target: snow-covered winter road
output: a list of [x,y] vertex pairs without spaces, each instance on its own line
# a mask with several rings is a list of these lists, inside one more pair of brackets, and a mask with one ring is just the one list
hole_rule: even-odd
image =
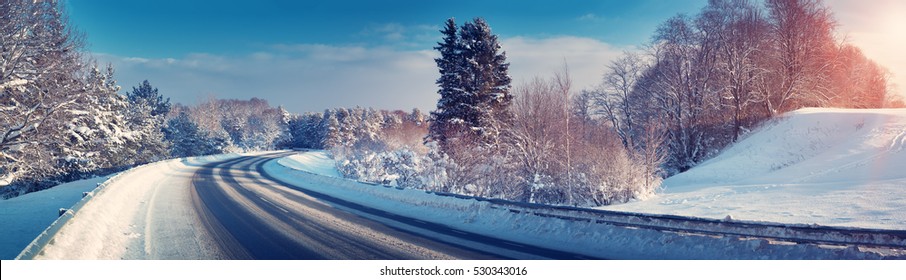
[[225,255],[210,234],[201,227],[201,221],[193,210],[189,187],[193,176],[207,162],[232,159],[237,155],[219,155],[206,157],[169,160],[150,164],[132,169],[117,176],[104,183],[107,187],[95,191],[92,199],[81,208],[34,258],[39,259],[224,259]]
[[527,204],[378,185],[340,178],[328,153],[324,151],[276,152],[169,160],[133,169],[111,179],[42,247],[31,250],[34,258],[55,259],[463,259],[584,259],[903,259],[906,231],[881,231],[866,229],[825,228],[808,225],[762,224],[731,220],[712,220],[689,217],[663,216]]
[[[289,155],[291,151],[230,158],[207,163],[187,164],[174,161],[161,163],[156,167],[125,174],[128,184],[121,184],[102,193],[104,203],[88,203],[37,257],[41,258],[168,259],[459,259],[544,258],[565,259],[592,258],[584,255],[547,249],[453,229],[444,225],[402,216],[350,202],[323,194],[293,187],[265,173],[262,165],[268,161]],[[112,199],[118,197],[140,197],[140,201]]]
[[[266,161],[287,154],[279,153],[252,157],[242,157],[228,161],[211,163],[202,167],[193,178],[192,198],[205,226],[229,258],[278,259],[489,259],[513,257],[486,250],[481,251],[438,240],[436,236],[454,236],[472,243],[482,243],[486,246],[503,246],[542,258],[585,258],[584,256],[540,248],[524,244],[515,244],[494,238],[455,230],[445,226],[402,216],[364,206],[319,193],[291,187],[261,171]],[[419,227],[419,233],[394,227],[375,221],[380,219]],[[363,216],[374,216],[379,219],[368,219]]]

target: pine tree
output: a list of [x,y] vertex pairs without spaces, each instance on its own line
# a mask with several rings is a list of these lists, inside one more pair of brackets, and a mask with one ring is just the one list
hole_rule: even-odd
[[339,129],[340,125],[340,121],[337,116],[341,115],[337,109],[327,109],[325,110],[318,126],[318,138],[321,139],[320,147],[325,149],[338,147],[342,145],[342,140],[340,137],[340,133]]
[[426,141],[434,140],[439,142],[441,149],[449,152],[452,139],[476,139],[483,145],[496,146],[502,133],[502,125],[511,121],[512,117],[508,110],[512,98],[509,93],[511,79],[508,74],[508,67],[505,52],[500,52],[500,45],[487,23],[482,18],[477,18],[458,29],[453,18],[447,20],[445,27],[441,32],[445,37],[435,48],[442,56],[435,60],[441,75],[437,82],[440,96],[436,110],[431,113],[431,123]]
[[66,111],[68,118],[67,129],[62,133],[65,140],[59,147],[63,156],[61,163],[63,168],[67,173],[86,174],[98,169],[118,168],[129,163],[124,147],[134,146],[133,137],[126,121],[127,102],[124,96],[117,94],[119,87],[113,77],[114,70],[112,66],[108,65],[105,72],[101,72],[96,66],[90,69],[85,78],[85,85],[82,93],[75,96],[75,103],[72,108]]
[[170,154],[174,157],[185,157],[214,154],[219,153],[218,147],[219,141],[211,137],[205,132],[199,129],[198,125],[190,119],[186,113],[182,112],[175,118],[169,120],[167,126],[164,130],[164,134],[166,138],[170,143]]
[[127,92],[127,96],[130,102],[142,106],[147,106],[151,108],[150,112],[152,116],[165,116],[170,110],[171,104],[170,106],[169,98],[164,99],[162,95],[159,94],[158,89],[152,87],[148,80],[144,80],[138,87],[133,87],[132,92]]
[[461,78],[462,56],[458,53],[461,49],[457,35],[457,28],[454,18],[450,18],[441,32],[444,36],[443,41],[438,44],[434,49],[439,51],[441,56],[435,60],[441,76],[436,82],[439,87],[438,93],[440,97],[437,104],[437,109],[430,113],[431,122],[426,140],[432,141],[437,141],[442,149],[447,149],[448,134],[452,133],[455,129],[456,125],[462,124],[462,120],[458,117],[463,112],[458,112],[461,96],[465,94],[464,88],[461,83]]
[[309,112],[291,119],[288,124],[292,140],[292,148],[318,149],[322,149],[322,136],[319,132],[319,125],[323,118],[321,113],[315,113]]
[[500,51],[501,46],[485,20],[477,18],[472,22],[466,23],[460,31],[460,38],[462,42],[463,54],[466,63],[465,68],[467,80],[465,87],[475,100],[470,100],[469,105],[475,104],[473,120],[469,123],[484,143],[496,145],[502,132],[502,124],[511,122],[512,117],[508,109],[511,103],[512,97],[509,93],[511,86],[511,79],[508,74],[509,63],[506,62],[506,53]]
[[146,79],[139,87],[133,87],[133,92],[127,92],[126,96],[129,102],[127,110],[127,119],[132,135],[133,140],[136,142],[135,146],[127,148],[132,153],[130,157],[133,165],[157,161],[168,157],[169,155],[167,144],[162,131],[166,115],[170,110],[169,98],[165,99],[159,94],[157,89],[152,87]]

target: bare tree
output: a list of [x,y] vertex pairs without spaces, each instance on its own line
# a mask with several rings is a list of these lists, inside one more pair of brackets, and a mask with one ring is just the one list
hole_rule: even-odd
[[611,62],[608,66],[600,89],[593,96],[595,103],[600,109],[600,113],[609,120],[614,130],[620,138],[623,145],[626,149],[631,149],[634,142],[632,138],[634,126],[632,93],[635,89],[638,82],[647,66],[643,60],[638,54],[631,52],[624,52],[622,56]]
[[771,47],[770,52],[764,57],[770,70],[760,81],[761,83],[764,103],[770,113],[774,115],[807,106],[826,106],[832,97],[829,88],[828,74],[834,64],[835,58],[833,32],[835,23],[829,10],[821,4],[820,0],[766,0],[766,7],[769,15]]
[[548,81],[540,78],[536,78],[530,82],[519,86],[513,89],[515,99],[513,104],[514,118],[510,134],[512,138],[512,150],[520,168],[520,174],[528,201],[537,201],[541,195],[552,196],[558,191],[551,191],[555,186],[554,175],[559,174],[564,174],[567,169],[558,162],[551,162],[564,154],[564,134],[565,121],[562,111],[565,106],[565,100],[560,93],[563,89],[558,87],[562,85],[555,79]]
[[860,49],[848,44],[842,44],[838,51],[839,55],[832,73],[832,89],[835,94],[829,104],[838,107],[865,108],[879,108],[883,106],[889,90],[888,85],[889,72],[863,55]]
[[749,106],[759,101],[756,83],[767,71],[763,66],[758,64],[758,57],[763,56],[768,45],[767,37],[768,25],[759,8],[746,0],[711,0],[704,9],[699,19],[703,26],[717,35],[717,41],[712,42],[717,45],[719,59],[717,64],[719,68],[721,97],[729,103],[721,103],[732,110],[733,131],[732,136],[732,141],[736,141],[742,132],[745,119],[751,119]]
[[716,34],[703,30],[701,23],[695,24],[687,17],[680,15],[668,20],[659,27],[650,53],[654,60],[652,65],[643,76],[638,95],[651,100],[646,102],[649,107],[647,115],[652,115],[666,125],[670,155],[670,165],[675,167],[680,171],[685,171],[707,156],[710,138],[707,132],[717,123],[713,120],[715,108],[719,108],[720,101],[716,65],[717,59]]
[[[637,156],[622,145],[620,138],[607,127],[593,119],[588,112],[592,94],[586,93],[573,97],[569,94],[571,83],[568,79],[567,69],[548,79],[537,78],[514,88],[513,123],[508,132],[512,140],[507,147],[516,166],[514,170],[517,175],[519,189],[522,195],[511,196],[512,199],[541,203],[594,206],[621,202],[648,195],[660,184],[656,173],[660,168],[656,153],[652,153],[652,165],[644,165],[644,155]],[[663,139],[652,139],[651,150],[658,150]],[[574,110],[568,109],[572,103],[581,104]]]
[[556,85],[557,92],[562,96],[563,112],[563,117],[565,124],[564,135],[565,141],[566,173],[567,177],[566,179],[568,198],[566,203],[573,205],[575,204],[572,176],[571,147],[570,146],[571,141],[570,126],[570,119],[573,115],[569,107],[572,81],[569,75],[569,68],[564,58],[564,62],[562,72],[555,73],[553,81]]

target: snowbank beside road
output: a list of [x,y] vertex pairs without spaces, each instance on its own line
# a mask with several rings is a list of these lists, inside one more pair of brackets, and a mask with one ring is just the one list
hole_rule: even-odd
[[906,125],[906,109],[877,109],[867,110],[822,108],[797,110],[767,124],[713,158],[690,170],[665,180],[663,193],[648,200],[606,207],[601,209],[649,213],[660,213],[715,218],[731,216],[735,219],[744,220],[892,229],[906,229]]
[[[268,161],[264,166],[265,172],[278,179],[292,184],[299,188],[318,192],[351,202],[408,217],[446,225],[456,229],[518,242],[609,259],[758,259],[765,258],[788,259],[868,259],[882,257],[870,252],[863,252],[856,248],[846,248],[770,242],[766,240],[754,239],[743,240],[735,237],[719,237],[658,231],[654,230],[613,226],[591,222],[549,218],[523,213],[516,213],[487,201],[439,195],[421,190],[396,188],[319,175],[304,170],[323,170],[335,167],[330,160],[319,161],[315,164],[311,163],[302,170],[289,167],[307,164],[300,162],[290,163],[292,158]],[[418,232],[419,228],[383,220],[387,224]],[[328,157],[322,152],[306,152],[317,158]],[[454,237],[448,237],[452,243],[460,242]]]
[[[42,259],[215,259],[220,258],[216,244],[206,234],[192,207],[189,189],[194,172],[205,163],[239,157],[234,154],[228,154],[161,161],[130,169],[109,180],[106,185],[67,222],[35,258]],[[168,246],[157,246],[162,241]]]
[[278,160],[279,164],[294,169],[330,177],[341,178],[343,177],[336,168],[335,162],[326,152],[306,152],[308,153],[295,154]]

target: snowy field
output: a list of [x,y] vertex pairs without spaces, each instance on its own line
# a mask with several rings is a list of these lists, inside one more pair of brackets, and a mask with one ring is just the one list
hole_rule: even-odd
[[55,221],[59,216],[59,209],[70,207],[83,198],[81,193],[92,191],[100,184],[109,179],[110,176],[105,176],[62,184],[48,189],[23,195],[6,200],[0,200],[0,237],[0,259],[8,260],[14,258],[37,236]]
[[[729,237],[718,237],[662,232],[646,229],[626,228],[586,222],[547,218],[511,212],[493,205],[489,202],[442,196],[416,189],[401,189],[370,184],[334,177],[334,164],[324,152],[306,152],[302,157],[289,157],[265,163],[265,171],[278,179],[291,183],[300,188],[316,191],[359,204],[431,222],[442,223],[457,229],[523,243],[536,244],[549,248],[574,252],[606,259],[870,259],[886,257],[902,258],[902,252],[880,252],[865,252],[858,249],[829,246],[800,245],[755,239],[745,240]],[[386,219],[381,222],[417,232],[422,230]],[[455,243],[462,242],[454,237],[441,237]],[[502,250],[497,247],[488,250]]]
[[647,200],[605,207],[600,209],[636,212],[673,214],[721,219],[730,216],[734,219],[743,220],[891,229],[906,229],[906,109],[851,110],[847,109],[802,109],[787,114],[755,131],[717,156],[688,171],[665,180],[662,193]]

